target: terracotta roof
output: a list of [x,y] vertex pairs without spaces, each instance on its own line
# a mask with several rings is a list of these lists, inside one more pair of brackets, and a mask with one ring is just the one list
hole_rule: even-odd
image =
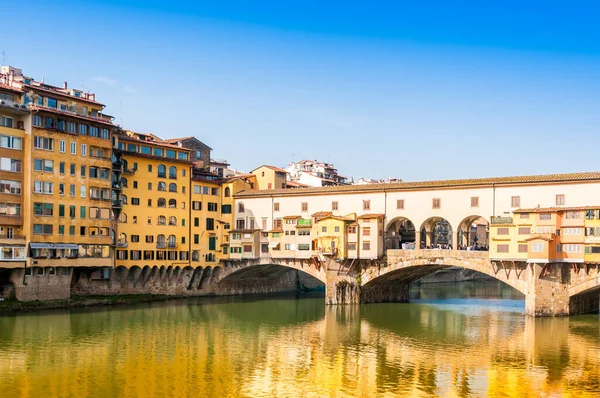
[[264,167],[268,168],[277,172],[287,173],[287,171],[277,167],[269,165],[261,165],[250,172],[253,172],[263,167]]
[[588,206],[566,207],[556,207],[540,208],[518,209],[513,211],[513,213],[545,213],[554,212],[575,211],[592,210],[596,209],[600,209],[600,205],[595,206]]
[[600,182],[600,171],[595,172],[587,172],[541,175],[502,177],[429,181],[415,182],[381,183],[376,184],[335,186],[329,187],[307,188],[279,189],[259,191],[244,191],[236,195],[241,197],[286,195],[293,196],[304,196],[310,194],[345,193],[355,193],[379,191],[409,190],[424,189],[447,188],[451,187],[460,188],[464,188],[477,186],[490,187],[497,185],[519,185],[553,183],[560,182],[567,183],[572,182],[593,181]]
[[283,232],[282,228],[278,228],[274,229],[266,232],[271,233],[283,233]]
[[283,219],[298,219],[303,217],[301,216],[292,215],[290,216],[284,216]]
[[386,215],[378,213],[376,214],[367,214],[361,215],[356,218],[360,219],[367,219],[378,218],[382,218]]
[[316,220],[316,222],[320,222],[327,219],[332,219],[340,221],[350,222],[354,222],[356,220],[346,218],[344,217],[331,215],[327,215],[329,216],[322,217]]
[[[164,142],[157,137],[152,134],[143,133],[139,133],[127,130],[124,132],[137,135],[155,137],[160,141],[150,141],[138,138],[135,136],[131,136],[124,134],[118,135],[119,140],[124,140],[154,145],[176,149],[189,152],[191,151],[190,149],[176,145]],[[169,157],[165,159],[170,159]]]
[[227,232],[232,233],[252,233],[257,232],[262,230],[259,229],[233,229],[235,230],[230,230]]
[[193,136],[186,136],[188,137],[174,138],[165,139],[162,141],[169,143],[175,143],[175,144],[180,141],[188,140],[190,139],[195,140],[199,142],[208,148],[212,150],[212,148],[207,145],[203,142],[201,141],[197,138]]
[[311,217],[315,217],[316,218],[320,217],[331,216],[332,214],[332,212],[328,211],[320,211],[322,212],[317,212],[311,215]]
[[82,115],[76,113],[70,112],[48,107],[30,104],[29,105],[30,110],[45,111],[71,117],[78,118],[98,123],[103,124],[110,126],[114,126],[114,124],[109,120]]
[[295,187],[293,188],[303,187],[308,188],[312,186],[305,184],[294,181],[287,181],[286,184],[289,187]]

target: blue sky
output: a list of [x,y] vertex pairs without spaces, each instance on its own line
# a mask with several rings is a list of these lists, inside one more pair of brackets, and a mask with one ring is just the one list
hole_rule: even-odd
[[369,178],[398,177],[406,181],[600,170],[600,161],[593,155],[600,142],[600,35],[596,21],[600,6],[590,2],[539,2],[505,1],[487,5],[480,1],[360,1],[232,1],[228,2],[76,1],[22,1],[3,4],[2,31],[15,33],[0,36],[0,49],[7,64],[22,68],[26,74],[59,86],[66,79],[70,86],[90,89],[125,128],[170,137],[194,135],[213,148],[213,157],[228,159],[233,167],[248,171],[263,163],[284,166],[303,157],[333,162],[343,175]]

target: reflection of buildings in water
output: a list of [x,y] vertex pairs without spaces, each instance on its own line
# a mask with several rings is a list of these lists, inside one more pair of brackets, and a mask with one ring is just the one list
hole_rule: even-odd
[[404,396],[424,394],[466,396],[565,394],[578,395],[598,382],[600,375],[598,321],[588,323],[564,318],[535,319],[482,309],[474,316],[417,304],[323,307],[322,303],[305,306],[300,300],[283,302],[260,301],[230,304],[165,306],[49,316],[46,323],[43,316],[16,317],[12,323],[0,318],[1,336],[11,335],[12,348],[0,344],[0,367],[3,377],[3,389],[17,396],[84,396],[89,394],[111,396],[189,396],[209,392],[215,396],[328,396],[336,394],[371,396],[374,390]]

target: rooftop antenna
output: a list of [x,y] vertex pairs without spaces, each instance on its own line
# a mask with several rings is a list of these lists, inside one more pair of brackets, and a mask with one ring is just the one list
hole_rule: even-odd
[[6,55],[4,51],[2,51],[2,63],[0,65],[6,65]]
[[120,102],[120,124],[122,128],[123,126],[123,105],[121,100]]

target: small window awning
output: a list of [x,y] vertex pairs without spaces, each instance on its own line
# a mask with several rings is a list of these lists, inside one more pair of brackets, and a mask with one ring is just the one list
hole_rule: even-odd
[[71,249],[78,250],[79,248],[77,244],[52,243],[32,243],[34,242],[30,243],[30,248],[35,249]]
[[271,242],[269,245],[270,248],[275,248],[279,247],[280,243],[281,242]]

